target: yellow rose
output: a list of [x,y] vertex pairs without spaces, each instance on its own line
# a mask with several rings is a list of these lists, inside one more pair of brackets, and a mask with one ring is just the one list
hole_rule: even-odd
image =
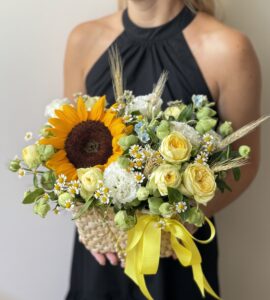
[[216,188],[216,184],[214,174],[208,166],[198,163],[188,165],[183,174],[183,181],[180,189],[182,193],[188,196],[193,196],[198,203],[205,204],[213,198],[215,194]]
[[103,179],[103,174],[101,170],[99,168],[95,167],[90,167],[92,168],[87,168],[83,169],[83,168],[77,170],[77,173],[82,185],[82,189],[84,189],[84,191],[89,193],[92,194],[96,191],[98,183],[98,181]]
[[181,181],[181,175],[179,171],[179,168],[173,165],[168,164],[164,164],[162,165],[161,165],[151,174],[150,179],[150,188],[155,189],[153,190],[158,189],[159,193],[163,196],[168,195],[168,191],[167,187],[176,188],[176,189],[180,187]]
[[174,163],[180,163],[186,161],[190,158],[190,154],[192,149],[192,146],[189,140],[179,132],[174,131],[176,132],[173,132],[163,139],[160,147],[159,151],[166,161]]

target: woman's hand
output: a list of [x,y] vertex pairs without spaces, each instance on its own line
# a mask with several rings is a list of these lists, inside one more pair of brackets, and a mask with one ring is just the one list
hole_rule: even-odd
[[104,254],[92,251],[91,252],[91,253],[96,260],[101,266],[105,266],[106,264],[106,260],[108,260],[111,264],[115,266],[118,265],[119,261],[117,254],[109,252],[109,253]]

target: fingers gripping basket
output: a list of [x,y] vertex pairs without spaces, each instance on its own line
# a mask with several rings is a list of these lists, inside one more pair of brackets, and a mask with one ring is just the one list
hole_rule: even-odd
[[[115,214],[112,208],[108,208],[105,213],[97,208],[93,208],[89,210],[79,218],[75,220],[79,235],[79,240],[83,243],[87,250],[92,251],[103,253],[110,252],[114,252],[118,254],[119,258],[124,259],[125,255],[125,250],[127,242],[127,232],[119,229],[115,224],[114,219]],[[162,231],[161,242],[161,248],[160,257],[167,257],[172,256],[173,252],[170,242],[170,233],[168,232]],[[74,208],[74,214],[79,210],[79,206]]]

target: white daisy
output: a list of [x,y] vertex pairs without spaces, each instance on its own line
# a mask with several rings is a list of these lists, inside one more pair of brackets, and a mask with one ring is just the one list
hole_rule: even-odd
[[26,132],[24,139],[26,141],[30,141],[33,137],[33,133],[31,132]]
[[186,211],[187,210],[187,206],[186,202],[182,201],[178,202],[175,204],[176,211],[179,213],[182,213]]

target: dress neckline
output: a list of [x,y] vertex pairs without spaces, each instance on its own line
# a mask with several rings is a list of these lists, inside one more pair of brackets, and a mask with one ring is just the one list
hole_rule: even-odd
[[138,40],[154,40],[159,39],[157,40],[167,39],[171,37],[181,33],[189,24],[193,19],[195,15],[189,8],[185,5],[177,15],[171,20],[161,25],[153,27],[143,27],[136,24],[131,20],[128,13],[128,9],[125,9],[122,16],[122,20],[125,32],[130,38]]

